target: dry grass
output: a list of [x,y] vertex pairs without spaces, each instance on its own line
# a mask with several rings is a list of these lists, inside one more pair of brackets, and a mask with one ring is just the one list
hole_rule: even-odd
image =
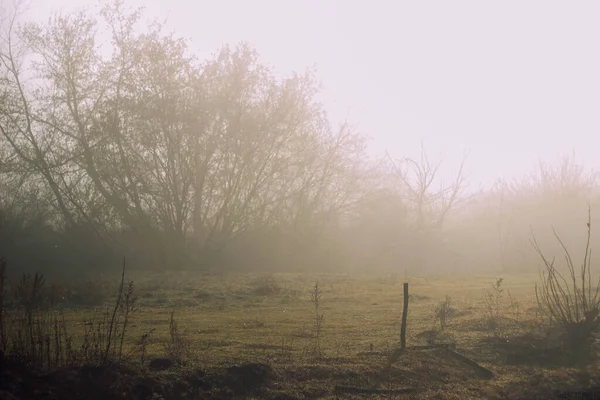
[[[140,289],[136,313],[130,317],[123,352],[140,361],[165,356],[165,343],[173,343],[173,323],[176,322],[178,340],[185,343],[188,363],[208,371],[248,363],[265,363],[272,366],[280,377],[265,397],[271,398],[284,393],[292,398],[341,398],[332,390],[337,384],[393,390],[403,388],[416,389],[409,398],[430,399],[531,398],[532,393],[547,398],[558,389],[591,387],[599,371],[596,366],[572,364],[544,335],[545,326],[538,313],[534,287],[538,275],[504,276],[502,287],[511,292],[497,305],[501,333],[489,327],[485,291],[499,278],[492,276],[415,277],[409,280],[411,297],[408,318],[407,343],[409,347],[447,341],[453,343],[459,351],[495,372],[494,379],[483,379],[473,369],[438,351],[408,351],[399,357],[393,357],[398,347],[402,306],[402,280],[392,276],[277,274],[266,276],[254,274],[211,275],[186,273],[149,276],[133,273],[132,278]],[[315,355],[315,306],[310,293],[318,279],[321,292],[319,311],[327,316],[319,334],[320,354]],[[66,321],[76,327],[85,316],[93,312],[90,308],[66,308],[62,311]],[[432,310],[448,299],[452,299],[442,334]],[[515,314],[513,305],[518,300],[520,313]]]
[[[541,393],[567,386],[574,387],[593,385],[592,381],[581,381],[582,376],[592,375],[590,367],[570,366],[557,355],[559,351],[539,341],[545,326],[538,313],[534,289],[537,275],[505,276],[502,287],[511,292],[497,305],[502,327],[501,333],[489,327],[485,293],[496,280],[495,276],[417,277],[410,280],[411,300],[409,310],[407,341],[409,346],[432,343],[432,339],[424,340],[425,332],[440,329],[431,311],[448,297],[452,297],[452,317],[447,319],[443,336],[450,339],[460,351],[496,373],[495,380],[482,380],[464,365],[460,368],[434,352],[414,352],[389,365],[389,354],[398,347],[402,302],[402,280],[392,276],[366,276],[339,274],[313,276],[302,274],[277,274],[266,277],[254,274],[206,275],[185,273],[136,277],[140,287],[140,308],[130,327],[130,347],[150,330],[154,330],[145,348],[146,358],[164,356],[164,342],[169,340],[170,312],[175,308],[179,330],[188,343],[191,356],[204,369],[227,367],[235,364],[261,362],[270,364],[283,374],[279,391],[305,398],[334,396],[331,388],[338,384],[380,388],[411,387],[419,389],[411,398],[512,398],[525,389]],[[322,293],[319,310],[328,316],[320,334],[321,357],[314,357],[314,304],[310,299],[315,280],[320,282]],[[537,376],[552,376],[551,380],[537,380],[534,387],[525,381]],[[512,304],[519,302],[520,315],[515,315]]]

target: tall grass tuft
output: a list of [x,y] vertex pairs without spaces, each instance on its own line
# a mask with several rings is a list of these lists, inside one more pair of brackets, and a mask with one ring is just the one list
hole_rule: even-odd
[[69,331],[74,321],[67,321],[62,313],[53,308],[54,302],[51,296],[46,296],[45,278],[42,273],[29,274],[25,272],[12,288],[12,295],[10,300],[7,295],[7,262],[0,258],[0,349],[6,358],[36,369],[51,370],[66,366],[90,364],[104,365],[121,359],[123,344],[131,316],[137,309],[137,296],[132,282],[124,289],[125,266],[123,269],[120,288],[112,312],[106,311],[82,320],[83,331],[78,336]]

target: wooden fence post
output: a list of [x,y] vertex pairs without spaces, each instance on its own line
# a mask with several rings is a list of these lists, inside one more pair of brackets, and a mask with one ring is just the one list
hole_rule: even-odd
[[408,284],[406,281],[403,285],[404,295],[404,301],[402,318],[401,333],[401,348],[404,349],[406,348],[406,329],[407,321],[408,303],[409,299]]

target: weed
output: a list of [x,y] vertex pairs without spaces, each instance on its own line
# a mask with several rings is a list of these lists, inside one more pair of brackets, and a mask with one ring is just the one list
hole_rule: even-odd
[[321,339],[323,327],[324,318],[324,314],[320,313],[319,308],[321,303],[322,291],[319,286],[318,282],[316,282],[311,293],[311,300],[314,305],[315,315],[314,336],[315,342],[314,351],[317,357],[322,357]]
[[489,329],[493,330],[495,334],[499,334],[501,332],[502,324],[502,306],[504,289],[502,288],[503,278],[498,278],[492,286],[492,291],[486,289],[484,292],[484,303],[486,319],[486,323]]
[[121,360],[123,351],[123,346],[127,328],[130,318],[134,312],[138,310],[138,297],[134,290],[134,282],[130,281],[124,293],[123,300],[120,304],[121,311],[123,318],[122,329],[120,335],[120,341],[119,348],[118,359]]
[[436,321],[439,321],[441,330],[444,331],[446,327],[448,319],[450,318],[453,310],[451,306],[451,300],[450,296],[446,295],[445,300],[437,306],[434,310],[434,314]]
[[155,327],[149,331],[145,333],[138,339],[137,344],[139,351],[139,355],[140,365],[145,365],[147,352],[147,348],[149,344],[150,340],[150,335],[155,331]]
[[519,324],[521,317],[521,315],[520,304],[518,300],[512,296],[509,290],[507,290],[507,292],[510,302],[510,308],[514,321],[518,324]]
[[181,362],[189,352],[189,343],[183,335],[175,319],[175,310],[173,309],[170,314],[169,327],[169,336],[168,340],[165,345],[165,349],[168,357],[173,360]]
[[107,364],[113,359],[121,357],[123,345],[129,319],[135,308],[137,298],[133,292],[133,283],[129,284],[127,291],[123,292],[124,280],[124,268],[122,276],[120,292],[115,302],[113,313],[106,312],[89,317],[84,317],[82,324],[82,334],[78,338],[80,345],[74,346],[74,337],[69,330],[63,314],[50,309],[54,302],[45,296],[45,276],[39,272],[32,275],[25,272],[13,288],[12,307],[7,310],[5,294],[6,263],[0,260],[0,339],[1,349],[8,358],[18,361],[22,364],[45,370],[55,369],[67,365],[98,364]]

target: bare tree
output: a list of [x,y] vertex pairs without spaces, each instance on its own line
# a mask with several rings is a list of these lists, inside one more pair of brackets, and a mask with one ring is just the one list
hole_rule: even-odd
[[411,158],[404,158],[396,162],[388,156],[392,167],[392,171],[400,183],[405,200],[411,211],[414,218],[414,225],[416,240],[415,257],[416,269],[420,271],[424,264],[424,257],[435,236],[439,236],[445,221],[450,213],[457,205],[460,200],[466,186],[464,167],[467,157],[463,158],[453,179],[447,183],[440,179],[439,174],[443,160],[440,156],[436,161],[431,161],[422,143],[420,158],[416,160]]
[[453,179],[449,183],[439,180],[439,170],[444,159],[440,158],[434,161],[430,160],[425,149],[422,144],[420,159],[404,158],[396,162],[390,159],[394,173],[401,183],[402,187],[405,191],[406,200],[413,206],[416,228],[421,230],[430,225],[441,227],[447,216],[457,204],[466,186],[464,168],[466,157],[464,157]]
[[[11,165],[17,163],[30,174],[29,181],[40,180],[52,195],[63,221],[71,227],[84,222],[98,228],[102,235],[124,242],[124,247],[146,246],[139,251],[161,265],[170,260],[178,264],[189,261],[189,243],[199,250],[199,258],[220,250],[242,233],[277,224],[284,226],[315,225],[335,219],[350,208],[364,188],[364,147],[360,137],[347,126],[333,132],[320,104],[314,101],[318,86],[311,71],[279,81],[269,69],[259,63],[257,53],[244,44],[233,50],[226,46],[216,58],[202,64],[189,54],[186,42],[164,32],[158,23],[141,32],[137,27],[142,11],[125,9],[123,0],[117,0],[102,7],[96,16],[87,11],[54,17],[46,24],[29,23],[19,30],[10,25],[7,48],[0,55],[2,70],[0,131],[9,144]],[[96,40],[103,25],[112,39],[109,54],[102,52]]]

